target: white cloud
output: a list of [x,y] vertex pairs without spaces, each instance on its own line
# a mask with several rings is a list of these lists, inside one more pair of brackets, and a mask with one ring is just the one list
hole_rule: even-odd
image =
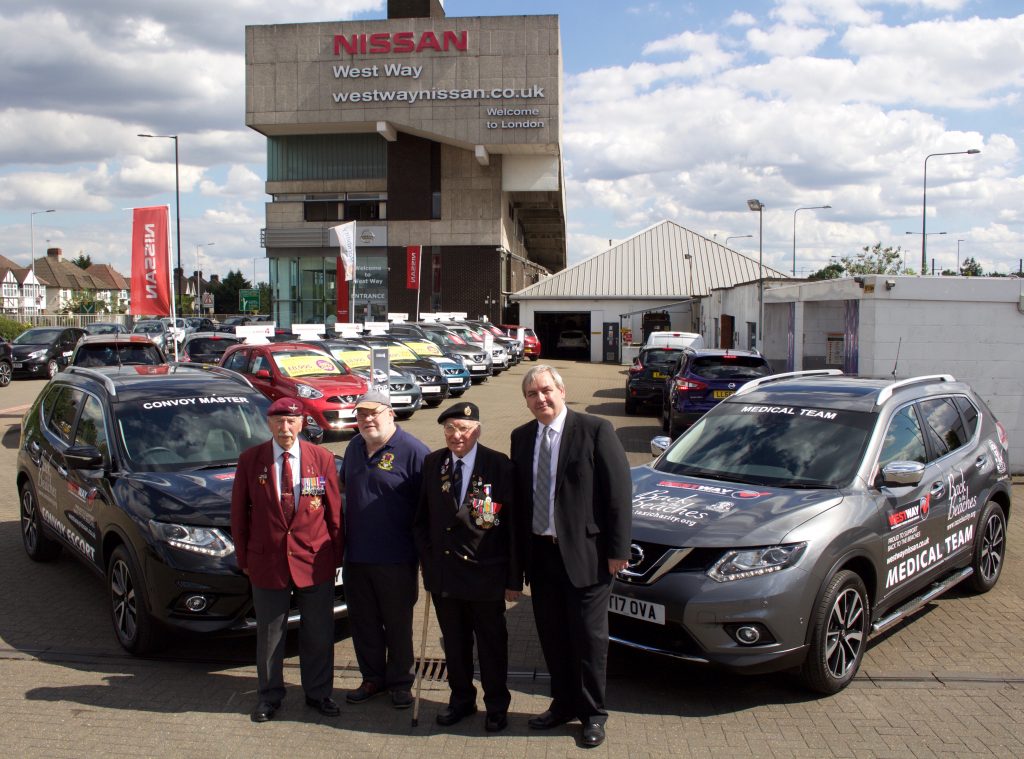
[[752,29],[747,32],[747,38],[753,50],[773,56],[785,56],[789,57],[809,54],[821,46],[830,35],[827,29],[812,29],[789,26],[776,26],[766,31]]

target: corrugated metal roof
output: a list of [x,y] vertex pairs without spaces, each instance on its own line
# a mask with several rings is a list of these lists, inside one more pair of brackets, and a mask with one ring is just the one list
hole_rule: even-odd
[[[513,297],[522,300],[548,298],[641,298],[678,299],[693,296],[707,296],[711,290],[759,280],[759,262],[689,230],[671,221],[665,220],[604,251],[515,293]],[[789,278],[787,274],[765,266],[763,276],[770,279]]]

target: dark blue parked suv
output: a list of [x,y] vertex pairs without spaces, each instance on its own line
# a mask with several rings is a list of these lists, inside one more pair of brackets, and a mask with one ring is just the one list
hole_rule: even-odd
[[730,396],[745,383],[773,373],[768,363],[757,351],[700,348],[702,349],[686,349],[675,372],[666,382],[662,414],[662,427],[674,439],[685,429],[724,399]]

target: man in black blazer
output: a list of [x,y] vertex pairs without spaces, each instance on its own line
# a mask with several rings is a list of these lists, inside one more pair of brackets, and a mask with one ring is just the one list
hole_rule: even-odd
[[507,685],[508,639],[505,618],[505,601],[516,601],[522,588],[522,575],[514,548],[514,484],[512,464],[505,455],[477,443],[481,433],[479,410],[474,403],[459,403],[442,412],[437,421],[443,425],[446,447],[431,453],[424,459],[421,495],[413,530],[423,570],[424,587],[431,595],[443,636],[451,694],[448,707],[436,716],[437,723],[447,727],[477,712],[473,662],[474,637],[477,649],[486,710],[485,730],[496,733],[507,727],[507,713],[511,698]]
[[598,417],[567,410],[565,384],[555,368],[537,364],[525,374],[522,387],[527,406],[536,419],[512,431],[511,454],[517,475],[517,539],[527,582],[531,588],[534,616],[544,656],[551,678],[551,704],[547,711],[528,720],[532,729],[550,729],[578,717],[583,725],[583,745],[594,748],[605,739],[605,691],[608,638],[608,604],[613,576],[626,566],[630,546],[632,487],[627,457],[610,423]]

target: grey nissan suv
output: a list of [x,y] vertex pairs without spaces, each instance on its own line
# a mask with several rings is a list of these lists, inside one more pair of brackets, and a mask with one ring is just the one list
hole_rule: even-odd
[[633,539],[629,566],[616,577],[610,604],[611,639],[617,643],[686,660],[716,664],[748,674],[798,668],[803,682],[815,692],[836,693],[854,679],[870,636],[897,623],[962,580],[978,593],[989,591],[999,579],[1006,554],[1006,528],[1012,502],[1007,433],[971,387],[945,374],[894,381],[853,378],[832,369],[767,376],[749,382],[700,419],[668,448],[668,437],[652,440],[652,451],[664,450],[653,463],[633,469]]

